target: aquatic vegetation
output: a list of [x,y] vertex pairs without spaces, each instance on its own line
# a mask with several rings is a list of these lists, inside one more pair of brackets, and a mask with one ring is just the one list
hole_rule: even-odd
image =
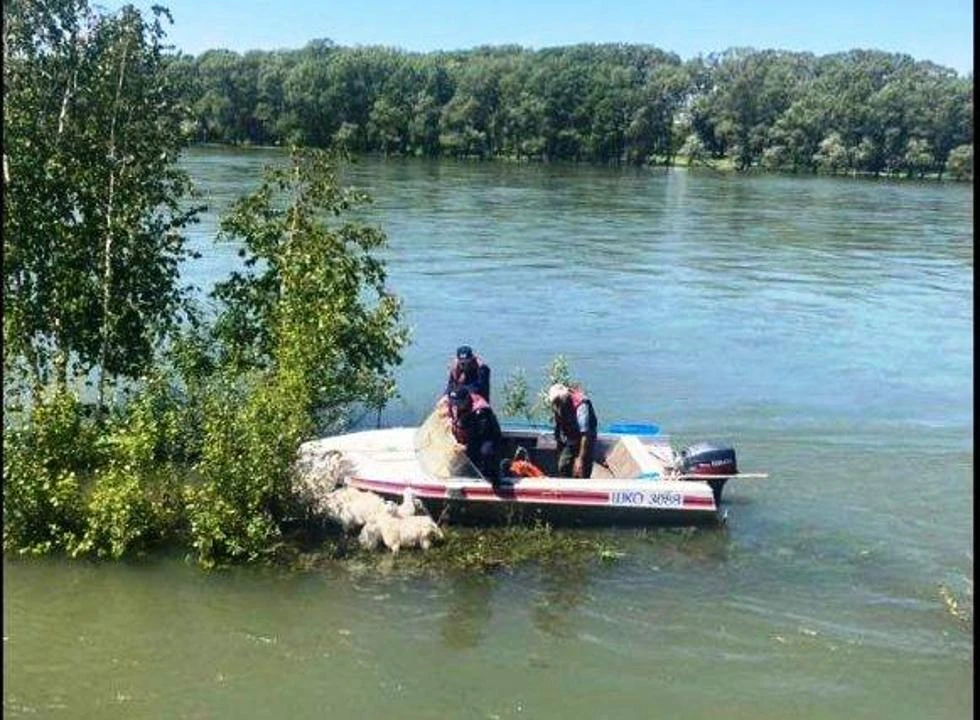
[[972,613],[972,608],[968,608],[959,602],[951,590],[944,584],[940,583],[938,587],[938,593],[946,611],[949,615],[959,622],[965,624],[972,625],[973,620]]
[[532,526],[513,525],[487,528],[452,528],[447,530],[444,543],[419,556],[419,561],[424,567],[484,571],[513,568],[528,563],[580,563],[596,561],[613,561],[624,555],[612,540],[576,530],[556,529],[547,524],[540,523]]
[[531,526],[513,525],[480,528],[448,526],[442,528],[444,539],[426,551],[402,552],[396,556],[363,549],[352,536],[342,535],[324,539],[322,546],[287,552],[280,559],[285,565],[301,571],[312,571],[338,563],[370,573],[396,571],[407,573],[478,573],[509,572],[526,565],[563,566],[584,566],[594,563],[615,563],[627,556],[617,541],[607,535],[572,529],[559,529],[543,523]]

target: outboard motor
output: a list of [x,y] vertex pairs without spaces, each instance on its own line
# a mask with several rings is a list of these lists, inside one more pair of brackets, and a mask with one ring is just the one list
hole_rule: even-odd
[[722,489],[729,476],[737,474],[737,466],[735,450],[731,446],[708,442],[701,442],[683,449],[680,454],[680,466],[683,474],[712,475],[724,476],[717,479],[706,479],[712,489],[716,504],[720,503]]

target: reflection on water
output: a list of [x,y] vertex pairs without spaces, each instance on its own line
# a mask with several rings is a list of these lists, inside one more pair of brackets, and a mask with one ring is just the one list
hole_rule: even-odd
[[477,574],[472,576],[455,575],[450,582],[450,591],[447,598],[448,608],[440,629],[442,637],[447,647],[456,650],[477,647],[484,638],[492,614],[491,605],[494,588],[493,578],[483,575]]
[[574,638],[577,633],[575,611],[582,602],[587,599],[586,591],[588,584],[588,568],[582,564],[545,565],[540,571],[540,587],[534,595],[531,607],[531,619],[535,627],[543,633],[560,638]]

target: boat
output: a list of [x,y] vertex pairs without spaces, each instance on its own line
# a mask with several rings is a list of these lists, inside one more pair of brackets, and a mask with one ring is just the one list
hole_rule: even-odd
[[704,525],[723,523],[725,514],[720,505],[725,482],[737,477],[766,477],[759,473],[738,473],[734,448],[716,443],[699,443],[677,451],[657,425],[639,424],[612,425],[599,431],[594,452],[595,462],[590,479],[556,477],[558,451],[551,427],[531,424],[504,424],[500,455],[510,459],[521,447],[531,462],[543,471],[544,477],[504,477],[492,485],[467,458],[463,449],[452,440],[446,422],[435,412],[420,426],[357,431],[312,441],[306,449],[320,454],[334,452],[343,456],[348,468],[345,483],[398,502],[408,488],[434,518],[460,524],[517,523],[539,520],[558,525]]

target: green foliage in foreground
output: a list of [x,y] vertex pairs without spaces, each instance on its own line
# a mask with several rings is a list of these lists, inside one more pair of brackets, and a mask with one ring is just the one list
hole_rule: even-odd
[[381,408],[395,395],[390,369],[401,361],[400,353],[409,336],[400,324],[401,302],[387,290],[385,264],[374,254],[387,244],[383,230],[341,217],[371,199],[364,193],[341,186],[336,174],[337,157],[320,151],[293,151],[289,167],[267,169],[260,188],[237,202],[221,223],[222,238],[242,242],[246,269],[217,284],[214,293],[225,309],[215,324],[215,335],[222,349],[224,361],[236,372],[274,370],[285,383],[294,383],[295,398],[306,412],[317,415],[321,427],[337,427],[355,402]]
[[302,411],[302,399],[278,377],[257,378],[255,383],[245,386],[247,390],[216,392],[205,405],[204,448],[196,468],[201,482],[188,488],[186,509],[190,526],[190,543],[201,563],[207,566],[230,561],[253,561],[273,551],[281,537],[280,524],[290,516],[291,503],[290,462],[300,441],[310,433],[309,418]]
[[[260,275],[235,278],[236,292],[226,296],[213,327],[191,330],[161,358],[159,372],[144,378],[138,390],[103,423],[89,417],[84,406],[67,389],[39,399],[26,423],[5,429],[4,488],[4,548],[24,552],[62,551],[77,556],[121,557],[164,543],[186,543],[203,566],[272,557],[283,537],[283,527],[304,520],[304,511],[293,498],[290,468],[300,443],[327,428],[336,429],[357,402],[382,405],[393,387],[390,374],[407,336],[399,322],[397,298],[382,293],[383,267],[370,253],[385,242],[380,231],[345,222],[336,232],[327,224],[347,207],[322,154],[296,154],[289,175],[271,174],[274,181],[241,202],[231,216],[249,248],[264,242],[261,251],[269,269]],[[364,276],[372,279],[380,300],[370,306]],[[284,227],[269,219],[278,211],[288,224]],[[281,194],[291,198],[274,211]]]
[[80,540],[85,530],[84,502],[81,496],[81,479],[89,475],[98,464],[98,433],[84,421],[80,404],[76,398],[63,391],[55,393],[35,406],[27,423],[17,428],[5,428],[3,492],[4,517],[3,534],[4,549],[15,548],[22,552],[38,554],[58,550],[71,552]]
[[293,498],[291,468],[299,443],[325,431],[338,429],[358,404],[380,408],[393,393],[392,370],[407,339],[397,298],[384,291],[384,266],[372,253],[386,242],[382,231],[350,222],[333,225],[352,204],[350,196],[339,189],[331,160],[321,152],[295,152],[289,171],[272,170],[258,192],[238,202],[225,224],[252,254],[250,266],[263,265],[261,272],[239,275],[215,290],[219,310],[212,326],[189,326],[176,342],[159,348],[156,366],[105,419],[91,414],[72,390],[59,385],[52,394],[38,396],[24,422],[5,425],[3,549],[23,553],[65,552],[69,555],[118,558],[174,543],[189,548],[202,566],[273,558],[283,541],[284,529],[306,521],[306,510]]
[[58,551],[74,556],[88,555],[117,558],[175,538],[180,530],[182,488],[177,481],[177,467],[161,452],[173,430],[168,425],[174,414],[164,412],[157,415],[159,385],[152,383],[128,409],[126,419],[117,418],[98,426],[75,396],[62,388],[39,400],[25,424],[4,429],[4,549],[34,554]]
[[223,369],[212,381],[203,409],[202,450],[195,468],[201,482],[187,491],[191,544],[202,564],[257,559],[275,552],[281,540],[283,526],[302,519],[303,511],[292,498],[290,468],[302,440],[339,429],[357,405],[381,408],[395,392],[391,369],[400,362],[408,331],[400,324],[400,302],[385,289],[385,265],[373,255],[387,240],[381,231],[353,221],[334,222],[365,196],[341,189],[334,171],[334,160],[321,151],[294,152],[288,169],[270,169],[258,190],[236,203],[221,225],[226,237],[242,240],[247,270],[216,286],[214,294],[223,308],[212,331],[216,353],[209,364]]

